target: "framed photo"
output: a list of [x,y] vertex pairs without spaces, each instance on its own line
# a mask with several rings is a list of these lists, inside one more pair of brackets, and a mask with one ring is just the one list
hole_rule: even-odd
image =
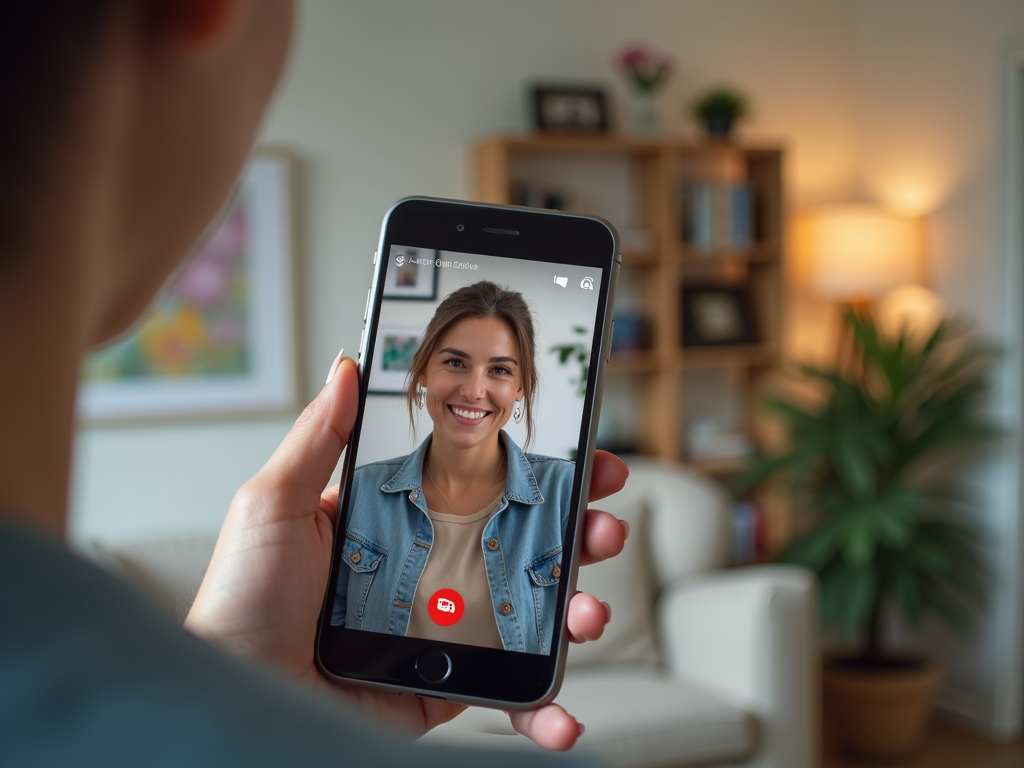
[[284,151],[264,150],[253,155],[236,192],[211,230],[134,328],[117,341],[90,356],[85,365],[78,403],[80,417],[89,422],[205,415],[258,414],[294,410],[299,404],[293,226],[293,159]]
[[723,345],[752,344],[758,341],[757,330],[754,325],[749,297],[745,289],[729,286],[684,286],[682,293],[683,345],[691,347]]
[[573,133],[606,133],[609,129],[607,99],[603,89],[590,87],[554,86],[536,86],[533,91],[534,127],[539,131]]
[[394,262],[394,267],[389,267],[386,274],[383,296],[388,299],[401,299],[431,301],[436,299],[438,270],[434,264],[438,252],[434,250],[411,248],[395,249],[391,256]]
[[374,351],[369,373],[368,392],[372,394],[403,394],[406,390],[413,357],[419,346],[425,326],[407,325],[396,325],[381,323],[378,332],[378,346]]

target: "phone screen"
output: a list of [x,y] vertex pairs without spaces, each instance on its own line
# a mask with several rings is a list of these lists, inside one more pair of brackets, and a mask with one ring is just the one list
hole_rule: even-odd
[[[415,638],[418,649],[434,648],[480,661],[499,651],[518,656],[551,657],[557,649],[568,594],[563,572],[569,572],[583,476],[576,459],[589,449],[595,396],[591,373],[605,341],[608,267],[571,256],[572,247],[563,248],[565,258],[502,244],[482,253],[489,239],[466,236],[476,249],[450,250],[411,230],[403,241],[384,242],[364,348],[361,417],[350,445],[335,550],[334,572],[325,610],[334,636],[348,638],[348,650],[393,647],[392,638]],[[367,679],[396,682],[393,674],[370,670],[361,674]]]

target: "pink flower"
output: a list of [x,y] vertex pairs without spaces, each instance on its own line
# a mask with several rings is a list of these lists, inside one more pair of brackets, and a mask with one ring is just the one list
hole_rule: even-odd
[[637,91],[652,93],[661,87],[667,79],[672,69],[672,60],[666,56],[659,55],[642,45],[636,45],[624,49],[617,58],[618,64]]
[[173,291],[179,296],[199,306],[208,307],[221,303],[229,288],[231,277],[231,270],[223,261],[215,259],[205,252],[200,252],[185,268],[174,285]]

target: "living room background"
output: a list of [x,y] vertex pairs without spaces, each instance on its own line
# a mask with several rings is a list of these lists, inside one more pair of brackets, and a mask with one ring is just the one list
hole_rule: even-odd
[[[1007,257],[1001,196],[1005,179],[1002,92],[1009,52],[1024,49],[1024,1],[1020,0],[673,0],[519,0],[515,3],[482,3],[472,0],[306,1],[301,4],[292,61],[262,134],[262,142],[289,147],[299,159],[300,309],[307,399],[318,389],[339,346],[355,353],[380,219],[392,202],[411,193],[462,198],[470,193],[469,147],[483,135],[527,128],[526,85],[536,80],[601,82],[624,105],[625,87],[614,71],[613,56],[624,44],[641,40],[674,57],[677,71],[662,96],[664,131],[690,130],[684,106],[694,94],[713,82],[732,82],[753,96],[755,113],[743,136],[786,144],[790,206],[864,198],[927,216],[932,286],[951,308],[977,320],[982,331],[1016,348],[1021,330],[1009,328],[1010,308],[1001,287]],[[293,420],[283,417],[240,421],[211,420],[82,429],[77,441],[72,535],[115,542],[217,529],[236,488],[265,461]],[[964,641],[941,637],[952,693],[945,703],[995,733],[1007,731],[1021,716],[1020,666],[1020,576],[1004,553],[993,549],[1000,591],[977,635]],[[972,476],[989,538],[1020,543],[1020,500],[1008,491],[1021,459],[1008,451],[981,461]],[[787,309],[786,353],[797,358],[820,355],[833,307],[794,296]]]

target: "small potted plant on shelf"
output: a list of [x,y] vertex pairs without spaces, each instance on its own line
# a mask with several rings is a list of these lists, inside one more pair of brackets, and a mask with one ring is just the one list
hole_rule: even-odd
[[743,94],[729,87],[719,86],[706,91],[695,99],[691,105],[691,113],[702,125],[709,137],[717,139],[729,139],[736,123],[748,116],[750,111],[749,101]]
[[621,51],[616,60],[617,66],[623,73],[633,89],[635,97],[633,121],[633,129],[639,133],[653,134],[657,129],[657,113],[656,94],[665,84],[672,70],[672,62],[669,57],[661,55],[642,45],[633,45]]
[[936,667],[924,657],[897,653],[886,643],[882,617],[894,609],[910,627],[933,615],[962,630],[969,624],[970,608],[984,599],[986,581],[976,528],[958,516],[966,503],[949,481],[950,471],[936,472],[936,461],[999,434],[980,414],[993,350],[975,340],[961,323],[946,320],[924,338],[903,330],[886,337],[871,318],[846,311],[844,325],[855,341],[852,359],[844,371],[802,366],[802,379],[817,384],[824,396],[816,406],[782,396],[766,400],[766,406],[783,419],[789,436],[786,451],[757,457],[735,481],[742,491],[770,480],[780,482],[805,522],[781,554],[781,559],[810,568],[819,577],[822,621],[841,638],[861,638],[860,651],[826,660],[823,673],[826,709],[841,747],[882,758],[912,750],[922,739],[938,677]]

